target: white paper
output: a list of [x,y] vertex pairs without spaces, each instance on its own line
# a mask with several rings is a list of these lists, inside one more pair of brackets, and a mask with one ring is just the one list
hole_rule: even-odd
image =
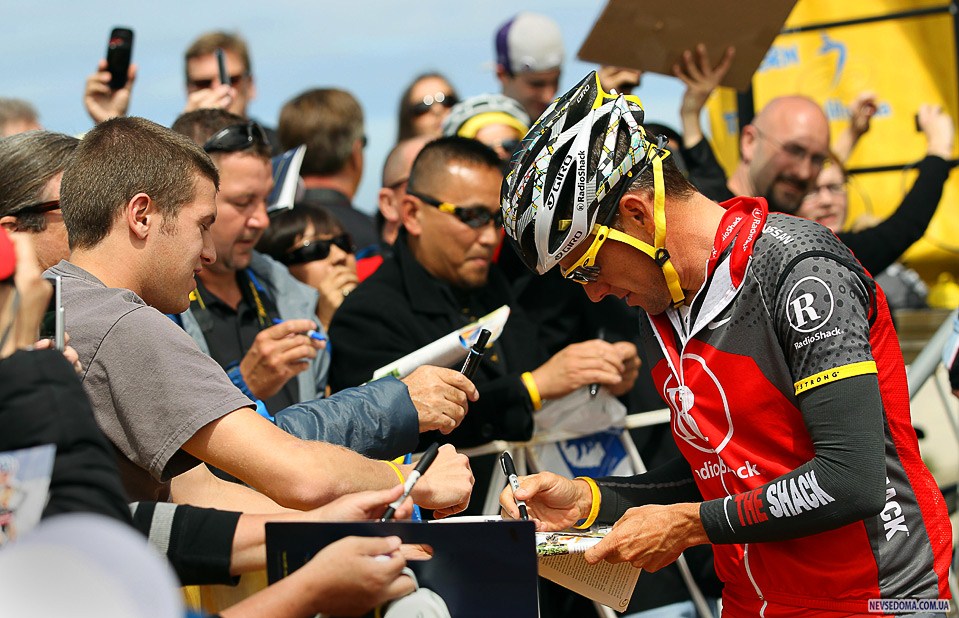
[[385,376],[404,377],[422,365],[433,365],[447,368],[465,359],[469,349],[479,331],[484,328],[492,332],[487,347],[493,344],[501,334],[510,313],[508,305],[504,305],[489,314],[468,325],[456,330],[409,354],[376,370],[373,375],[374,380]]

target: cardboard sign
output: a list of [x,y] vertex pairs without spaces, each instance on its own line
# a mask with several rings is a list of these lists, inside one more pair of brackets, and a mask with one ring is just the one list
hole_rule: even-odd
[[753,75],[773,41],[782,28],[797,0],[686,0],[679,2],[663,2],[659,0],[610,0],[579,50],[578,57],[584,61],[643,70],[673,76],[673,64],[679,63],[683,51],[705,43],[711,62],[717,63],[727,47],[734,46],[737,52],[732,65],[721,85],[743,90],[749,87]]

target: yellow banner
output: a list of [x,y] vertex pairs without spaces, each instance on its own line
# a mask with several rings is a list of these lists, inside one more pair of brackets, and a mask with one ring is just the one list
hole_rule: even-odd
[[[941,104],[955,121],[959,114],[954,18],[947,12],[779,35],[753,78],[755,108],[758,112],[773,97],[786,94],[804,94],[821,104],[829,119],[833,137],[846,128],[848,121],[847,107],[860,92],[871,91],[877,94],[878,109],[868,133],[861,140],[847,164],[850,168],[910,164],[922,159],[926,151],[925,137],[915,129],[915,115],[921,103]],[[953,174],[946,186],[938,212],[924,238],[906,253],[905,260],[929,281],[945,269],[959,275],[959,182]],[[849,0],[837,3],[831,0],[799,0],[785,27],[790,28],[948,5],[944,0]],[[849,227],[864,213],[883,219],[895,210],[915,178],[915,171],[856,175],[850,190]],[[738,129],[735,93],[716,92],[709,106],[711,132],[717,155],[729,172],[738,160]]]

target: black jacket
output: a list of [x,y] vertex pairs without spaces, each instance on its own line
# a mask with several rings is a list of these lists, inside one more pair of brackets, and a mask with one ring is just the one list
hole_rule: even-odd
[[43,512],[43,517],[72,512],[90,512],[100,514],[128,523],[132,522],[125,494],[121,484],[114,451],[96,423],[88,400],[78,377],[59,351],[19,351],[0,362],[0,452],[51,444],[57,447],[49,489],[50,499]]
[[401,235],[394,246],[394,256],[385,261],[374,274],[349,295],[334,315],[329,331],[332,357],[329,383],[335,391],[368,381],[375,370],[459,328],[505,304],[511,306],[511,313],[503,333],[492,349],[488,350],[474,378],[481,399],[471,404],[462,424],[447,437],[433,431],[421,436],[420,447],[435,441],[448,442],[460,447],[474,446],[498,439],[517,441],[528,440],[532,433],[532,405],[519,375],[540,366],[548,357],[539,340],[537,324],[517,305],[507,282],[495,264],[491,266],[487,286],[471,291],[458,290],[432,276],[418,263]]

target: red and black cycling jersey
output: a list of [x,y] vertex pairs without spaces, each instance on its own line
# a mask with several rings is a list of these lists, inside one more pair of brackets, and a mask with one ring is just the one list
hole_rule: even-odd
[[941,493],[921,459],[911,422],[904,364],[883,293],[843,244],[824,227],[792,216],[767,213],[764,199],[738,198],[722,204],[728,210],[718,231],[705,282],[689,306],[641,320],[653,379],[670,409],[673,435],[686,461],[630,479],[599,479],[602,496],[600,521],[616,520],[627,507],[645,503],[702,499],[702,521],[715,550],[717,572],[725,584],[724,611],[731,615],[804,616],[868,613],[867,600],[883,598],[946,598],[951,532]]

